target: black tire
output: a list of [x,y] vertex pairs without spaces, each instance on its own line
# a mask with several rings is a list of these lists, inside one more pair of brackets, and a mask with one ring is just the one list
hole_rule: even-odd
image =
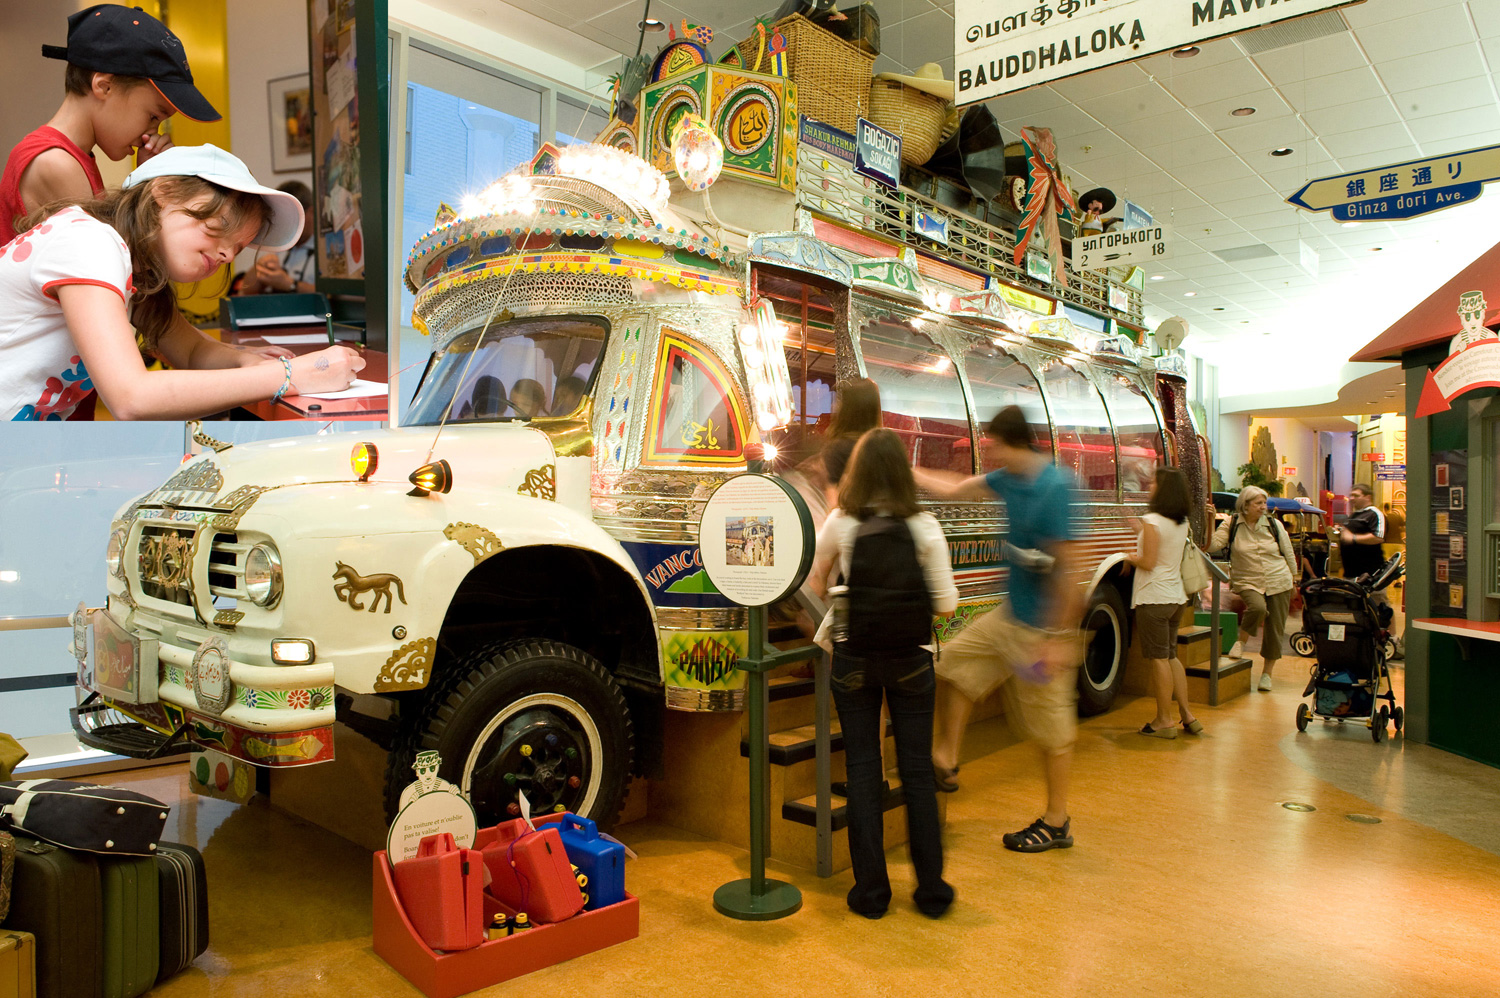
[[1316,647],[1314,639],[1305,632],[1299,631],[1292,635],[1290,641],[1293,650],[1299,657],[1310,658],[1315,655]]
[[1404,708],[1400,706],[1396,706],[1391,714],[1394,727],[1397,732],[1403,731],[1404,723]]
[[1130,621],[1124,598],[1112,584],[1104,583],[1093,592],[1084,621],[1084,628],[1091,632],[1078,680],[1078,712],[1080,716],[1093,716],[1111,709],[1122,683],[1131,639]]
[[484,645],[459,662],[444,687],[430,690],[415,715],[404,722],[402,735],[389,757],[386,788],[387,814],[393,817],[402,789],[411,781],[416,753],[427,748],[441,753],[440,775],[468,794],[482,828],[519,815],[516,790],[525,790],[533,815],[566,810],[588,817],[606,829],[614,823],[630,780],[633,746],[632,721],[624,699],[614,680],[595,658],[570,645],[547,640],[523,640]]
[[1371,730],[1373,742],[1380,743],[1385,737],[1389,716],[1387,707],[1381,706],[1371,719]]
[[1300,703],[1297,708],[1296,715],[1296,724],[1298,732],[1305,732],[1307,728],[1312,715],[1310,707],[1305,703]]

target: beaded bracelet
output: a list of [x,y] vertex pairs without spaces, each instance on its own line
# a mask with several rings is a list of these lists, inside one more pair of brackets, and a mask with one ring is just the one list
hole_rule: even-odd
[[274,402],[279,401],[292,385],[292,376],[290,360],[282,356],[280,359],[285,371],[285,377],[282,384],[271,398],[270,401]]

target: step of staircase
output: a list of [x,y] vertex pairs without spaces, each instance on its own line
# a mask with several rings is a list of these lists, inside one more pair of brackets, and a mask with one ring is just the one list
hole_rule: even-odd
[[[809,826],[816,826],[816,796],[812,795],[797,800],[784,802],[780,814],[786,820]],[[883,793],[882,811],[890,811],[904,807],[904,795],[899,779],[892,773],[887,776],[890,788]],[[848,824],[848,811],[846,798],[831,796],[831,829],[835,831],[846,829]]]

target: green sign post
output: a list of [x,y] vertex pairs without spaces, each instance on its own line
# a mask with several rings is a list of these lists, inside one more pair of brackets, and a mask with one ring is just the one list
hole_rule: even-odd
[[768,697],[767,673],[780,666],[822,655],[818,646],[810,645],[784,651],[767,650],[767,606],[797,591],[811,566],[815,540],[811,516],[801,496],[785,482],[773,476],[754,472],[730,478],[707,500],[699,524],[699,546],[704,567],[717,589],[732,601],[748,608],[748,655],[736,664],[748,674],[747,703],[749,733],[750,877],[725,883],[714,892],[714,908],[726,916],[746,920],[771,920],[794,914],[802,905],[802,894],[795,885],[765,877],[765,862],[770,839]]

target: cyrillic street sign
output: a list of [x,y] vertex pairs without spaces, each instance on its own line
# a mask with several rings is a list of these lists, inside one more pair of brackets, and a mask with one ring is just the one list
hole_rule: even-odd
[[1075,270],[1101,270],[1109,267],[1129,265],[1154,260],[1162,260],[1172,255],[1173,232],[1169,225],[1155,224],[1146,228],[1111,231],[1089,236],[1075,236],[1072,242],[1072,265]]
[[1350,4],[1357,0],[957,0],[955,11],[956,101],[962,106],[1048,82],[1297,17]]
[[1337,176],[1313,180],[1287,199],[1289,203],[1314,212],[1330,211],[1333,218],[1342,221],[1401,219],[1423,215],[1473,200],[1480,196],[1482,184],[1500,179],[1500,144]]

